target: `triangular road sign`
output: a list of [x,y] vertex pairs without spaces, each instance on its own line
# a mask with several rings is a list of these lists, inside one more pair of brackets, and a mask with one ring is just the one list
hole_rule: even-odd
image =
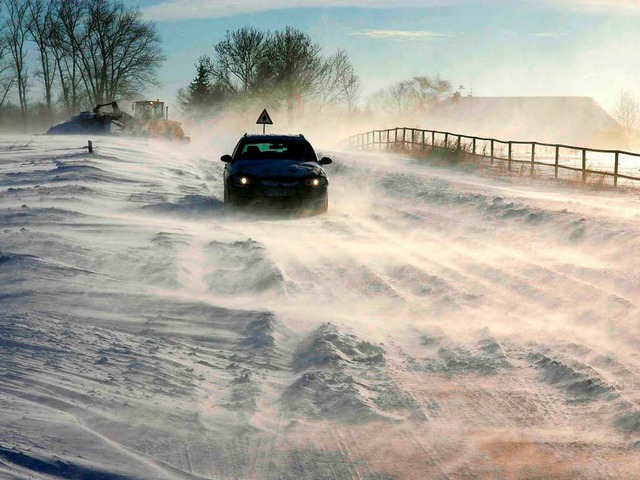
[[258,124],[265,125],[273,125],[273,122],[270,117],[266,109],[264,109],[256,123]]

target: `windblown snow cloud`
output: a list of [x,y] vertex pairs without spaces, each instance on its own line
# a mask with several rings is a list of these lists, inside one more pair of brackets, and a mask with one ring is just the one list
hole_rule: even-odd
[[351,36],[359,36],[377,39],[385,39],[409,41],[427,41],[454,37],[453,34],[425,31],[416,31],[394,30],[379,29],[377,30],[366,30],[352,33]]

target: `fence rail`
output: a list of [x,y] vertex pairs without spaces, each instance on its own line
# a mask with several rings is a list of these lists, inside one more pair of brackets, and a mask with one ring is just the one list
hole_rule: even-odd
[[401,127],[383,130],[374,130],[352,136],[347,139],[347,145],[352,148],[367,149],[437,150],[464,153],[478,158],[489,159],[492,164],[497,161],[506,162],[508,170],[512,170],[514,164],[530,165],[530,173],[534,177],[536,165],[554,168],[554,177],[558,178],[560,170],[581,172],[583,184],[590,175],[600,175],[613,178],[613,184],[616,188],[620,179],[640,182],[640,153],[618,150],[598,149],[540,142],[508,141],[493,138],[472,136],[443,131]]

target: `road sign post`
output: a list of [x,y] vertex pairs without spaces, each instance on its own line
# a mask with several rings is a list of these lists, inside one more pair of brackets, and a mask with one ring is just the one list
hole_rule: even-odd
[[263,126],[263,134],[267,133],[266,132],[266,125],[273,125],[273,122],[270,117],[266,109],[264,109],[256,123]]

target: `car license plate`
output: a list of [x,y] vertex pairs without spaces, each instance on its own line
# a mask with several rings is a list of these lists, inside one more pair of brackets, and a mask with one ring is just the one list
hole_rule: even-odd
[[275,189],[269,189],[265,190],[265,196],[270,197],[279,197],[277,198],[286,197],[291,197],[296,195],[296,191],[292,189],[283,189],[281,188],[277,189],[273,188]]

